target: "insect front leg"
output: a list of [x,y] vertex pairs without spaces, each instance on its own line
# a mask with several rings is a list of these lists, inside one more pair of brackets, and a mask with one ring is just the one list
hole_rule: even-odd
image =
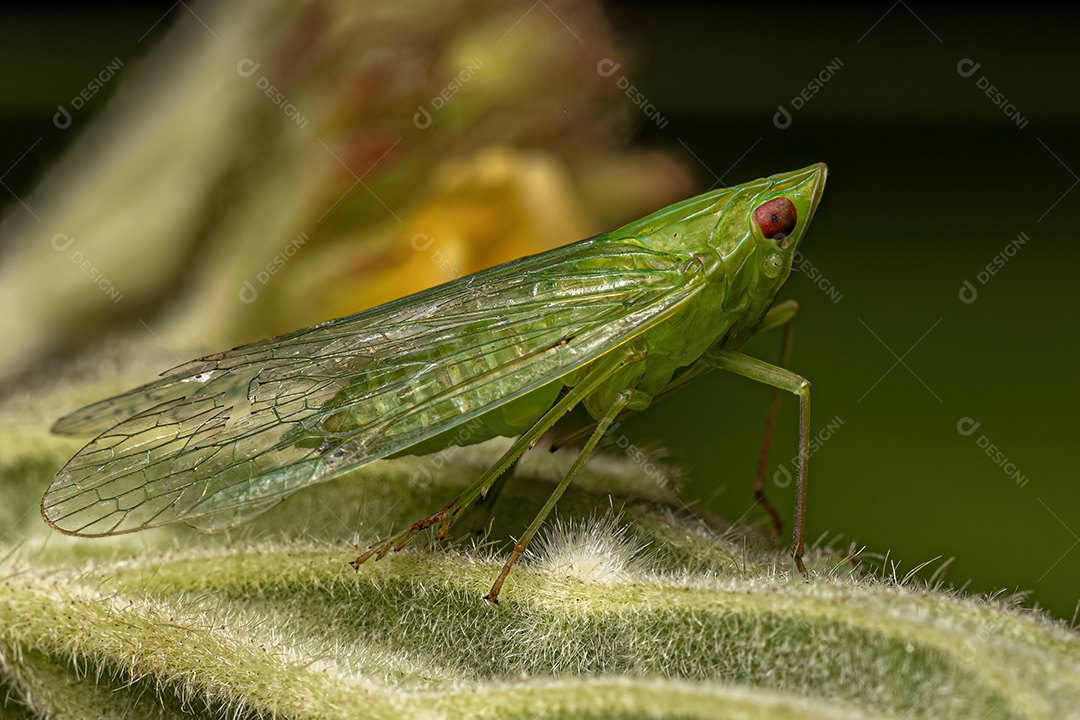
[[[752,333],[756,334],[779,327],[784,327],[784,337],[782,341],[780,367],[786,368],[790,365],[791,342],[793,331],[793,320],[799,306],[795,300],[787,300],[773,306]],[[776,415],[779,407],[780,390],[775,390],[770,405],[765,434],[759,455],[758,473],[755,484],[755,494],[773,518],[775,534],[779,534],[783,525],[781,519],[763,493],[765,472]],[[704,359],[698,359],[672,380],[653,397],[653,403],[666,397],[690,382],[713,370],[715,365]],[[551,447],[552,452],[588,437],[597,426],[595,422],[553,439]],[[634,414],[633,410],[627,409],[617,419],[622,420]]]
[[460,513],[479,497],[485,494],[498,477],[517,461],[519,457],[559,420],[621,368],[628,364],[645,358],[642,350],[628,344],[597,360],[581,381],[562,397],[513,444],[493,466],[439,511],[414,523],[398,535],[376,542],[350,564],[356,569],[373,556],[378,560],[390,552],[403,549],[420,531],[437,524],[440,538],[446,535]]
[[[774,387],[767,414],[765,428],[759,452],[753,489],[756,502],[768,513],[773,522],[773,537],[778,539],[783,529],[783,521],[775,508],[765,495],[765,487],[768,461],[782,394],[780,387]],[[781,342],[779,367],[786,369],[790,364],[794,326],[794,320],[799,305],[791,299],[771,308],[755,332],[761,332],[783,326],[783,336]]]
[[786,369],[734,351],[714,350],[706,354],[706,359],[717,367],[797,395],[800,400],[800,421],[799,458],[796,476],[796,502],[793,533],[792,556],[800,572],[806,577],[807,573],[803,562],[805,510],[809,448],[810,383],[804,378]]

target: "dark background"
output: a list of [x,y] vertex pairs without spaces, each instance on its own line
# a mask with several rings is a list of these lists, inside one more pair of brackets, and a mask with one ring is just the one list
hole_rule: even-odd
[[[897,4],[815,7],[647,3],[608,4],[609,15],[636,58],[631,80],[667,122],[662,129],[643,115],[634,143],[671,150],[698,167],[702,190],[825,161],[831,169],[827,192],[802,251],[841,297],[836,303],[804,275],[794,274],[780,295],[800,301],[793,368],[813,382],[813,431],[837,427],[812,458],[807,535],[851,542],[900,563],[900,574],[933,557],[954,558],[945,578],[976,591],[1029,590],[1028,600],[1070,620],[1080,594],[1080,491],[1074,459],[1080,386],[1076,371],[1077,218],[1080,211],[1077,84],[1080,57],[1066,35],[1078,26],[1078,13],[1028,5],[978,9]],[[161,3],[93,9],[58,4],[3,15],[0,24],[0,125],[3,141],[3,183],[18,194],[73,140],[51,126],[52,113],[85,85],[87,68],[99,68],[122,51],[128,65],[162,36],[184,7]],[[624,425],[636,444],[659,443],[687,473],[687,495],[728,517],[756,520],[749,490],[769,392],[742,379],[715,375]],[[795,454],[796,405],[790,397],[783,408],[770,474]],[[985,285],[976,276],[1023,231],[1029,239]],[[984,76],[1027,121],[1020,128],[977,85]],[[791,101],[837,59],[843,65],[799,110]],[[1028,482],[1021,487],[978,445],[981,438],[997,447]],[[760,338],[747,351],[775,358],[778,338]],[[771,487],[770,496],[789,518],[792,489]],[[781,103],[793,114],[790,126],[780,130],[772,121]],[[974,303],[962,303],[958,295],[966,279],[979,291]],[[963,58],[981,64],[969,78],[956,71]],[[962,417],[981,423],[971,436],[957,432]],[[108,87],[86,112],[103,106]]]

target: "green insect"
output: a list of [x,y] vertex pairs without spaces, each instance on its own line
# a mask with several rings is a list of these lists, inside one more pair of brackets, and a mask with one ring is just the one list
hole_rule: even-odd
[[[764,497],[764,471],[781,389],[800,398],[800,437],[792,556],[802,574],[809,428],[809,382],[786,369],[795,302],[772,305],[822,195],[827,169],[821,164],[684,200],[615,231],[491,268],[360,313],[183,364],[154,382],[65,416],[53,429],[62,434],[101,433],[60,470],[42,500],[42,517],[58,531],[79,536],[107,536],[180,521],[204,530],[225,529],[252,518],[302,488],[388,456],[431,453],[461,442],[459,425],[470,422],[481,429],[469,433],[468,444],[498,436],[519,438],[492,467],[439,511],[371,547],[352,564],[405,547],[419,531],[437,524],[442,538],[463,509],[487,493],[496,479],[574,407],[583,403],[594,420],[579,456],[521,537],[487,595],[495,603],[508,572],[612,423],[621,416],[645,409],[656,398],[716,367],[774,386],[754,491],[779,529],[780,517]],[[735,351],[752,334],[784,326],[780,367]]]

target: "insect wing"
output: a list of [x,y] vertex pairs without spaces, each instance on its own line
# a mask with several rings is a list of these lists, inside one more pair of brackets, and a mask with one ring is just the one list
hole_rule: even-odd
[[103,431],[59,472],[42,500],[43,517],[58,530],[75,535],[111,535],[179,521],[205,529],[224,529],[255,516],[301,488],[406,449],[569,373],[654,325],[697,292],[702,276],[687,270],[680,257],[598,237],[493,268],[363,312],[179,366],[155,382],[76,412],[56,424],[57,432]]

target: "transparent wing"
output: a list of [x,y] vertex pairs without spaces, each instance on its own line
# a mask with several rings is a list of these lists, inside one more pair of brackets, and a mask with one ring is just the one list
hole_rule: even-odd
[[102,432],[60,471],[42,500],[43,517],[60,531],[80,535],[117,534],[180,520],[203,529],[222,529],[251,518],[301,488],[415,445],[580,367],[656,323],[698,291],[701,275],[688,270],[680,257],[628,244],[609,242],[602,236],[484,271],[361,313],[180,365],[155,382],[80,410],[56,423],[55,432]]

